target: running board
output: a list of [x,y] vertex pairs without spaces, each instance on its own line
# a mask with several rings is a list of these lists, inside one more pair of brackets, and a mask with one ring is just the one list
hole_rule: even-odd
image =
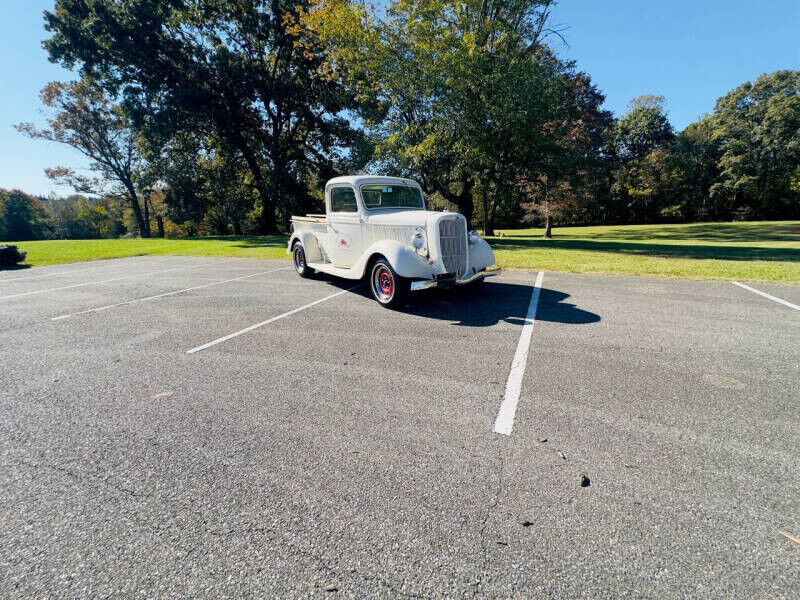
[[308,266],[316,271],[343,278],[354,280],[361,279],[361,275],[349,268],[335,266],[330,263],[322,262],[308,262]]

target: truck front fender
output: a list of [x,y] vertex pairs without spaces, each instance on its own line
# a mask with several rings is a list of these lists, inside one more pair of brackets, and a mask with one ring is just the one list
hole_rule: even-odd
[[287,253],[291,255],[295,241],[300,241],[304,249],[307,262],[322,262],[323,258],[320,248],[319,242],[313,231],[301,230],[292,233],[287,246]]
[[469,262],[468,267],[468,271],[475,273],[487,268],[495,264],[495,257],[491,247],[483,238],[478,238],[475,242],[469,244],[468,253]]
[[383,256],[391,265],[397,274],[403,277],[414,279],[429,279],[439,272],[437,268],[429,264],[425,257],[420,255],[411,247],[395,240],[386,239],[375,242],[364,251],[359,259],[352,269],[363,277],[369,263],[377,255]]

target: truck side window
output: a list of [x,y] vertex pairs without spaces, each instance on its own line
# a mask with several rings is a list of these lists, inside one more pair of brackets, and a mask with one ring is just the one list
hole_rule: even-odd
[[357,212],[358,210],[355,194],[353,189],[348,187],[336,187],[331,189],[330,193],[331,203],[331,212]]

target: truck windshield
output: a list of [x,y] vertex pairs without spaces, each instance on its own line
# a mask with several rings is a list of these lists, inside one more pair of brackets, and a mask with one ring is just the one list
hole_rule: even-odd
[[386,185],[375,184],[361,186],[361,191],[364,202],[367,209],[390,208],[409,208],[424,209],[424,205],[422,195],[418,188],[405,185]]

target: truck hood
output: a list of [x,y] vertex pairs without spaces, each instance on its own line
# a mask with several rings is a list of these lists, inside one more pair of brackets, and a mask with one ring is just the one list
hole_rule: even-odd
[[456,213],[421,210],[397,210],[393,211],[377,212],[366,217],[366,223],[374,225],[384,225],[398,227],[415,227],[419,226],[426,227],[432,224],[441,217],[445,216],[456,217],[461,216]]

